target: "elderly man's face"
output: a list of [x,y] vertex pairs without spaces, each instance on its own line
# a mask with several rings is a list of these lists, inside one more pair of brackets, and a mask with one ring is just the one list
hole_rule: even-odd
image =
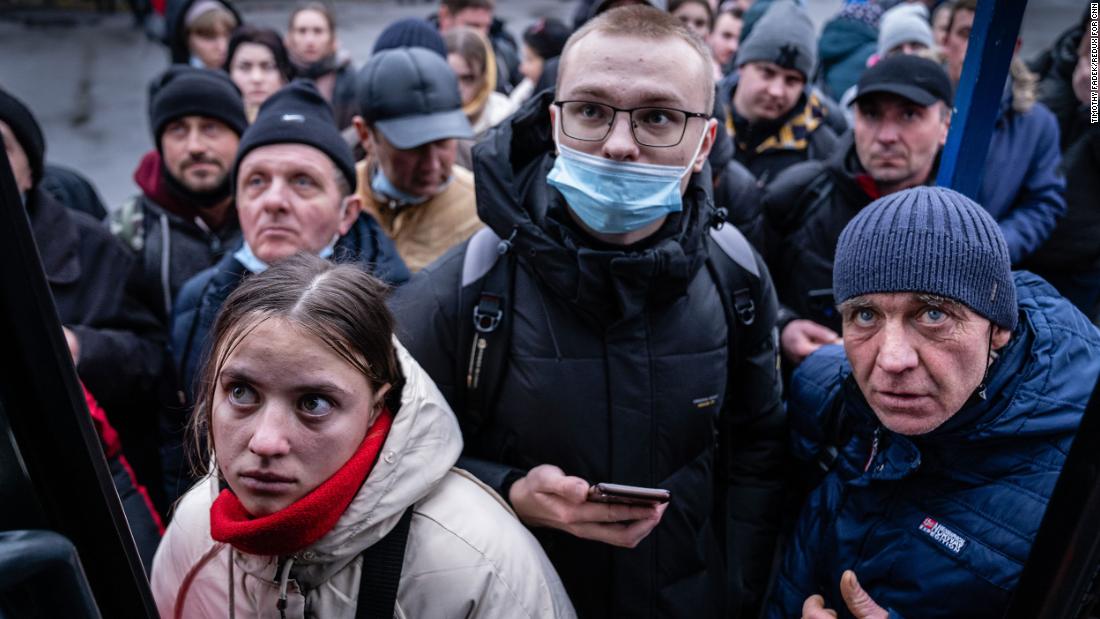
[[349,230],[359,213],[359,205],[354,195],[343,198],[337,179],[338,172],[332,161],[317,148],[301,144],[275,144],[257,148],[248,153],[240,165],[237,181],[237,205],[243,236],[255,255],[269,265],[301,251],[317,254],[332,241],[335,235],[343,235]]
[[936,156],[946,140],[950,118],[941,102],[926,107],[890,93],[867,94],[856,102],[854,138],[859,161],[885,194],[924,183],[930,174]]
[[920,435],[933,431],[957,413],[981,383],[990,359],[990,349],[999,349],[1007,343],[1011,333],[960,304],[933,296],[915,293],[880,293],[860,296],[841,304],[844,346],[856,380],[865,398],[883,425],[890,430],[903,435]]

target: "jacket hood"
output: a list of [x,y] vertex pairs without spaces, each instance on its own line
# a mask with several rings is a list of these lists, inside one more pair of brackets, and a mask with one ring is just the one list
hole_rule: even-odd
[[[1100,370],[1100,333],[1083,315],[1041,278],[1026,271],[1015,271],[1014,275],[1021,317],[1011,339],[991,366],[987,382],[988,399],[973,397],[949,420],[931,433],[911,439],[915,445],[947,445],[1009,439],[1032,438],[1075,432]],[[830,346],[807,359],[797,371],[792,393],[792,420],[806,436],[815,437],[815,420],[822,419],[832,399],[826,395],[842,389],[855,417],[865,425],[878,427],[878,423],[854,381],[849,379],[851,368],[840,346]]]
[[[196,0],[183,0],[179,2],[168,2],[165,19],[165,33],[164,37],[165,43],[169,48],[172,63],[190,63],[190,54],[184,32],[184,20],[189,10]],[[241,15],[231,3],[224,0],[218,0],[224,7],[228,11],[236,18],[238,26],[244,23]]]
[[610,247],[586,235],[568,216],[563,196],[545,181],[556,157],[548,108],[554,97],[548,90],[530,99],[507,121],[494,129],[474,150],[474,174],[479,217],[503,239],[510,239],[512,251],[558,296],[576,306],[582,312],[604,323],[639,314],[650,301],[670,300],[681,295],[706,258],[705,233],[714,216],[709,165],[691,178],[683,202],[683,212],[670,214],[663,226],[652,236],[631,247]]
[[[394,339],[400,364],[406,379],[401,395],[401,403],[378,459],[363,485],[331,531],[314,544],[296,555],[291,577],[304,587],[311,588],[323,583],[353,560],[365,549],[378,541],[395,526],[407,507],[416,503],[433,491],[456,462],[462,450],[462,438],[455,416],[432,380],[401,344]],[[237,564],[258,578],[266,581],[271,579],[273,557],[262,557],[235,553]]]

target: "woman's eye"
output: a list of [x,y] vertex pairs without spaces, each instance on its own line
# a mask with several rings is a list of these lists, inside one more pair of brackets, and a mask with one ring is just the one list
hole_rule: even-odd
[[301,398],[300,405],[303,411],[312,416],[322,416],[328,414],[333,410],[334,406],[332,402],[323,396],[315,394],[309,394]]
[[229,398],[231,402],[237,405],[247,405],[254,404],[257,400],[255,392],[251,387],[242,383],[237,383],[229,386]]

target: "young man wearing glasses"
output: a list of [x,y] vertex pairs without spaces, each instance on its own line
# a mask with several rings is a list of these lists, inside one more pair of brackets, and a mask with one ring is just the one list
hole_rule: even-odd
[[[714,93],[709,50],[674,18],[652,8],[633,6],[607,11],[574,34],[563,51],[557,91],[534,98],[474,150],[478,213],[488,228],[417,275],[393,300],[401,340],[437,382],[463,426],[466,457],[459,463],[497,491],[536,534],[558,571],[581,617],[734,617],[757,606],[767,581],[783,488],[779,477],[785,436],[774,333],[776,302],[767,268],[744,240],[712,205],[707,159],[717,128],[710,116]],[[671,500],[630,505],[590,501],[589,485],[602,482],[669,490]]]

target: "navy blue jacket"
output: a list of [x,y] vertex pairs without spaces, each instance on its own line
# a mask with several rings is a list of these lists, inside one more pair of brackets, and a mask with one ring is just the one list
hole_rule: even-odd
[[1012,110],[1011,81],[1002,99],[1000,111],[991,140],[978,202],[997,220],[1007,243],[1012,264],[1017,265],[1040,246],[1051,234],[1058,220],[1066,211],[1064,177],[1062,173],[1058,123],[1052,112],[1039,102],[1026,112],[1020,113]]
[[829,346],[808,358],[794,375],[789,410],[798,457],[809,460],[821,450],[833,399],[842,397],[852,437],[840,450],[835,464],[804,504],[768,609],[768,618],[798,617],[806,597],[820,593],[840,617],[851,617],[838,591],[842,572],[851,568],[874,600],[900,617],[1001,617],[1019,577],[1100,368],[1100,331],[1040,277],[1023,271],[1015,273],[1021,319],[1010,341],[990,368],[986,401],[974,398],[944,425],[921,437],[903,437],[881,427],[856,385],[840,346]]
[[[174,308],[171,333],[172,356],[181,380],[180,384],[188,395],[193,394],[195,376],[207,342],[207,335],[223,302],[236,287],[247,272],[243,265],[229,252],[215,266],[200,272],[184,284],[180,291]],[[404,284],[411,275],[398,253],[392,241],[388,238],[373,218],[363,212],[348,233],[339,239],[335,249],[336,259],[341,262],[360,262],[373,274],[393,286]]]

